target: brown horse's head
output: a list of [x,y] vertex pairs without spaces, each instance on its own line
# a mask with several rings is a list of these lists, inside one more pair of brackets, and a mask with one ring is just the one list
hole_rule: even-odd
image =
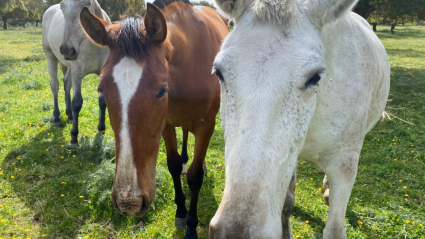
[[125,216],[143,216],[146,212],[153,200],[155,189],[155,181],[156,163],[162,131],[164,127],[168,104],[168,66],[165,57],[165,41],[167,34],[167,28],[164,16],[159,9],[149,3],[144,18],[127,18],[121,22],[114,24],[110,24],[92,15],[87,8],[83,9],[80,16],[81,23],[88,36],[97,44],[109,46],[110,54],[104,66],[100,77],[99,92],[105,96],[112,128],[115,134],[116,154],[116,168],[115,179],[112,192],[112,201],[117,210]]

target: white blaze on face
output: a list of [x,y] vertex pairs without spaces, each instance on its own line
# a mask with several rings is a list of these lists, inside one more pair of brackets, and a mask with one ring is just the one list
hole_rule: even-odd
[[133,159],[133,154],[131,144],[131,140],[129,132],[128,119],[128,109],[130,102],[134,95],[138,87],[143,71],[143,67],[130,57],[124,57],[113,69],[113,77],[118,89],[122,108],[121,109],[121,126],[119,134],[120,142],[120,148],[115,186],[122,190],[132,191],[137,194],[142,194],[140,193],[137,181],[137,171]]

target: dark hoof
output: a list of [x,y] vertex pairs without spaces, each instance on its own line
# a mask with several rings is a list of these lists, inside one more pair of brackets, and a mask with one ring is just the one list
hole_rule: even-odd
[[77,141],[76,143],[70,142],[70,145],[69,143],[68,148],[78,148],[79,147],[79,143]]
[[98,133],[104,135],[105,134],[105,130],[99,130]]
[[186,234],[184,238],[187,239],[197,239],[196,226],[195,228],[191,227],[187,227],[189,228],[187,229]]
[[51,125],[53,127],[59,127],[60,125],[60,121],[58,122],[52,122]]
[[181,218],[175,217],[175,226],[180,229],[182,229],[186,228],[186,226],[187,218],[185,217],[186,218]]
[[68,124],[72,124],[73,122],[73,120],[72,119],[68,119],[67,122]]

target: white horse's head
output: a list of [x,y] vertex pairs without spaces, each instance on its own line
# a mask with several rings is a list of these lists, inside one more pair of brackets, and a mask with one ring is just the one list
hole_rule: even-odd
[[226,169],[226,180],[223,198],[218,210],[210,224],[210,238],[280,238],[282,234],[281,214],[288,186],[297,163],[297,158],[303,146],[308,129],[316,107],[316,94],[320,90],[321,78],[325,79],[326,72],[334,69],[326,69],[325,60],[320,33],[324,25],[340,17],[352,8],[356,0],[216,0],[216,4],[223,13],[236,20],[235,28],[225,41],[214,63],[214,71],[220,77],[222,94],[221,115],[226,143],[225,151]]
[[93,8],[92,4],[93,0],[64,0],[60,3],[60,7],[62,11],[64,16],[64,20],[65,24],[64,31],[63,41],[60,47],[60,51],[66,60],[76,60],[78,56],[79,50],[79,46],[85,37],[85,35],[80,24],[80,13],[83,7],[87,7],[92,10]]

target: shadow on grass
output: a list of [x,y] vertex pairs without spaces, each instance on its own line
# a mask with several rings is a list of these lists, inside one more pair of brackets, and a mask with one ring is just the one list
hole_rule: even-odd
[[[66,146],[69,138],[69,133],[64,131],[64,124],[59,128],[48,128],[35,136],[30,143],[14,149],[8,152],[2,165],[3,171],[13,189],[12,195],[4,195],[10,198],[16,198],[35,214],[25,216],[32,217],[32,224],[40,227],[39,231],[47,235],[47,238],[74,238],[81,232],[81,228],[86,220],[91,220],[95,222],[102,222],[110,220],[114,227],[122,227],[130,220],[116,213],[110,201],[110,194],[107,200],[99,201],[95,194],[106,194],[102,191],[110,190],[112,184],[93,185],[93,183],[102,183],[104,178],[113,179],[113,175],[104,175],[98,171],[103,170],[102,162],[108,163],[111,168],[115,166],[111,159],[115,153],[110,140],[105,142],[103,135],[98,134],[91,138],[80,138],[80,148],[70,148]],[[92,187],[101,190],[92,195],[90,190]],[[9,234],[4,236],[15,237],[20,235]],[[103,176],[100,181],[95,179],[97,177]]]
[[16,62],[21,61],[18,59],[13,57],[7,56],[1,56],[0,59],[0,74],[6,73],[12,65],[13,66]]
[[[63,121],[60,128],[50,127],[34,136],[29,143],[9,151],[1,166],[8,182],[12,187],[11,195],[3,195],[11,199],[15,197],[18,203],[23,203],[33,215],[25,215],[25,217],[32,218],[32,225],[38,225],[40,234],[46,234],[46,238],[73,238],[87,234],[96,235],[96,230],[103,231],[97,234],[101,236],[110,235],[113,239],[119,231],[128,231],[132,234],[144,230],[143,226],[158,220],[157,216],[175,212],[162,212],[169,209],[168,205],[174,200],[174,191],[170,191],[173,187],[168,170],[157,167],[157,189],[153,205],[145,216],[141,218],[129,218],[122,216],[113,208],[110,197],[115,171],[115,147],[113,138],[99,134],[92,137],[80,137],[80,148],[68,147],[69,133],[65,128],[65,124]],[[214,178],[206,176],[204,182],[199,199],[198,210],[200,217],[198,231],[200,238],[207,238],[209,222],[218,206],[213,194]],[[176,238],[183,238],[185,231],[175,229],[174,234]],[[186,180],[184,179],[186,197],[190,198]],[[20,235],[10,232],[7,237],[20,237]],[[13,180],[9,177],[13,175]],[[166,188],[161,186],[166,184]]]

